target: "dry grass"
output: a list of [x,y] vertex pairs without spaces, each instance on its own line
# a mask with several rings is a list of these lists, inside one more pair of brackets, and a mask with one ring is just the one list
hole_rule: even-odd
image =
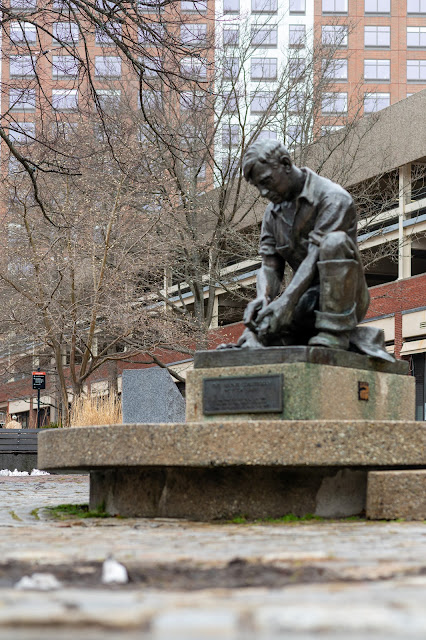
[[70,423],[71,427],[100,425],[115,424],[122,423],[121,400],[114,394],[102,396],[81,396],[74,401],[71,410]]

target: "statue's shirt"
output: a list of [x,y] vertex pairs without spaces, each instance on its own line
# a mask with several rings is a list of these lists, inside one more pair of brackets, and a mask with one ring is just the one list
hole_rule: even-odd
[[309,243],[313,243],[319,246],[323,237],[333,231],[344,231],[353,241],[356,246],[356,233],[357,225],[355,208],[352,198],[343,188],[329,180],[318,175],[309,169],[303,168],[306,178],[302,191],[294,201],[275,205],[271,203],[266,210],[262,224],[259,253],[263,256],[268,256],[279,254],[295,271],[307,255]]

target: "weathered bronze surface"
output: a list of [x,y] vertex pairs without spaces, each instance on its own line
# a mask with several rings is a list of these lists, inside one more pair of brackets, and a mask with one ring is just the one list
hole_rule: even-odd
[[[383,332],[375,328],[357,325],[364,319],[369,303],[369,294],[357,242],[357,223],[355,207],[351,195],[340,186],[306,168],[298,168],[292,162],[286,148],[279,141],[261,140],[250,146],[243,159],[243,169],[246,180],[258,188],[260,195],[270,200],[262,224],[259,252],[263,260],[257,278],[257,298],[248,304],[244,314],[245,330],[236,345],[223,345],[219,347],[258,348],[275,346],[306,345],[357,352],[391,362],[395,359],[385,351]],[[280,294],[286,262],[292,268],[294,275],[284,292]]]
[[283,409],[283,375],[264,375],[262,376],[230,377],[224,378],[208,378],[203,381],[203,411],[204,415],[254,413],[281,413]]

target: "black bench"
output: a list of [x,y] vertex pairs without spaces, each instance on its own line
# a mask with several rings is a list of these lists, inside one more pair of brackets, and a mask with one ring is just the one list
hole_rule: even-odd
[[31,472],[32,468],[37,468],[37,443],[38,433],[43,429],[0,429],[0,469],[5,469]]

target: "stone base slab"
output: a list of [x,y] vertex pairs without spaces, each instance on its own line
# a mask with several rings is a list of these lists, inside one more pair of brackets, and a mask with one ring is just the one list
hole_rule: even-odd
[[74,472],[91,471],[91,508],[104,507],[109,513],[129,516],[189,518],[197,520],[228,519],[238,516],[253,518],[278,517],[291,513],[302,516],[311,513],[326,517],[338,517],[361,514],[365,508],[367,471],[376,469],[426,466],[425,446],[426,426],[425,422],[365,421],[272,421],[115,425],[108,426],[47,430],[39,435],[38,468],[50,471]]
[[[356,368],[296,361],[276,363],[239,366],[199,368],[187,373],[186,400],[186,422],[212,422],[220,420],[236,421],[247,420],[337,420],[342,416],[355,420],[413,420],[415,403],[415,379],[410,376],[364,368]],[[277,412],[261,412],[256,413],[244,412],[245,403],[250,401],[251,395],[245,397],[243,389],[238,390],[238,380],[247,381],[253,377],[282,376],[282,409]],[[226,380],[238,403],[237,414],[227,410],[222,398],[217,398],[219,413],[215,415],[206,415],[204,381],[220,380],[224,382],[224,388],[226,394]]]
[[368,473],[367,504],[366,514],[369,519],[395,519],[402,518],[408,520],[426,520],[426,469],[419,470],[372,471]]
[[262,518],[278,518],[290,513],[300,517],[309,514],[330,518],[336,518],[361,514],[365,508],[367,472],[346,469],[342,470],[326,468],[305,469],[232,467],[208,469],[178,467],[158,469],[119,469],[90,472],[90,509],[100,508],[113,515],[137,517],[159,517],[182,518],[201,521],[226,520],[241,516],[251,519]]
[[337,420],[295,421],[259,420],[255,421],[214,422],[117,425],[45,430],[38,435],[38,468],[50,471],[86,471],[116,467],[216,467],[239,466],[255,467],[306,466],[371,467],[426,467],[426,423],[415,421],[375,421]]

